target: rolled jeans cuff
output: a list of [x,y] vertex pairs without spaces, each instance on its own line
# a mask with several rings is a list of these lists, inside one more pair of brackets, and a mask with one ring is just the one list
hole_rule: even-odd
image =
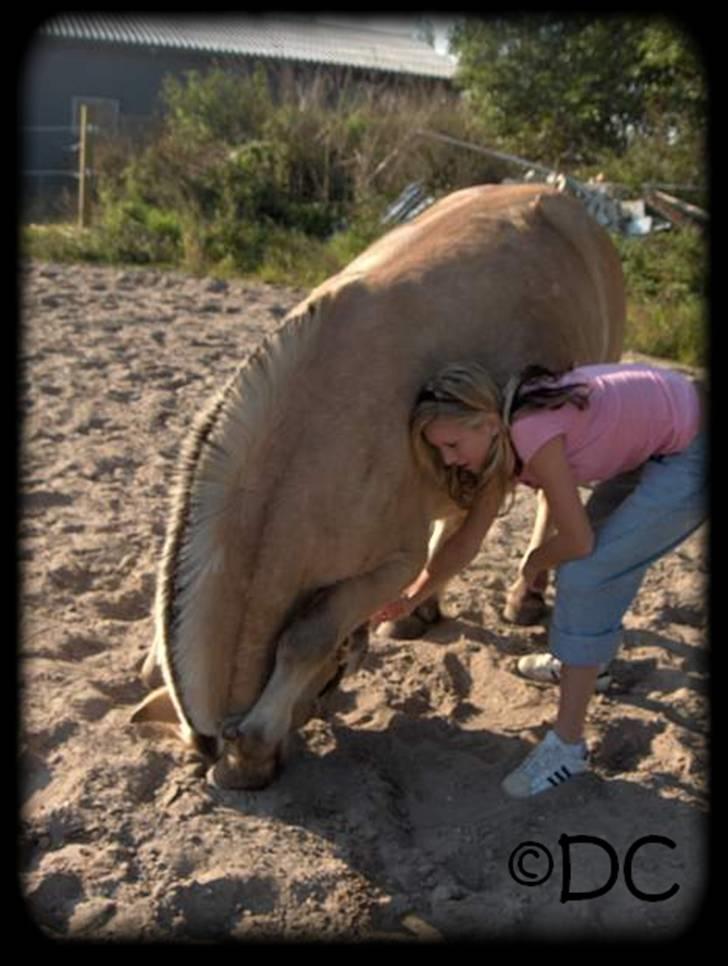
[[622,642],[623,629],[621,625],[615,629],[592,635],[581,632],[577,634],[561,631],[552,624],[549,636],[549,641],[551,653],[565,664],[577,667],[589,667],[609,664],[615,657]]

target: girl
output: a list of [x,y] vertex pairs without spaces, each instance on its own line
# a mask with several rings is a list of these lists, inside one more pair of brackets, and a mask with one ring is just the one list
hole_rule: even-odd
[[[612,364],[579,367],[559,376],[536,366],[509,380],[502,394],[484,369],[474,364],[453,364],[427,383],[417,398],[410,427],[417,462],[468,512],[460,528],[439,547],[417,579],[393,602],[372,617],[375,623],[408,615],[473,559],[506,497],[519,482],[544,491],[550,525],[543,528],[544,540],[528,554],[519,572],[530,589],[543,590],[550,568],[557,568],[556,596],[548,640],[561,687],[555,726],[502,785],[511,796],[525,797],[545,791],[588,769],[583,733],[586,711],[600,671],[614,656],[621,640],[621,620],[634,599],[649,564],[681,543],[706,518],[703,406],[694,383],[674,371],[643,365]],[[594,530],[576,486],[613,478],[638,467],[642,469],[635,490]]]

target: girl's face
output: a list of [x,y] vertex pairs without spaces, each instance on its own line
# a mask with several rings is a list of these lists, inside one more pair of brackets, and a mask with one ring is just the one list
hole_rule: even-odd
[[461,467],[477,475],[483,468],[495,435],[500,427],[500,418],[494,414],[488,414],[483,417],[483,422],[476,427],[469,427],[456,420],[445,418],[438,418],[429,423],[423,434],[426,440],[437,449],[444,465]]

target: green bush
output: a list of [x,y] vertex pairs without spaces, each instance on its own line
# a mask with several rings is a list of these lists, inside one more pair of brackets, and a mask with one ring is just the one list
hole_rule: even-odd
[[139,200],[128,200],[108,204],[103,210],[102,216],[95,228],[95,233],[102,245],[106,260],[145,264],[178,264],[182,248],[182,230],[179,217],[175,212],[162,210]]
[[327,243],[327,249],[340,268],[342,268],[354,259],[373,242],[385,233],[387,227],[382,225],[381,216],[387,205],[385,199],[370,199],[368,203],[361,206],[349,223],[330,237]]
[[[122,164],[119,151],[107,150],[108,167],[100,172],[101,188],[97,220],[107,230],[109,247],[125,260],[140,261],[178,257],[184,266],[199,271],[223,262],[228,270],[253,271],[266,260],[274,237],[280,244],[283,229],[333,244],[330,254],[356,248],[363,221],[369,222],[364,235],[368,240],[381,229],[378,218],[409,181],[418,180],[436,194],[488,179],[494,165],[487,158],[415,136],[416,128],[435,128],[466,139],[474,134],[473,122],[461,105],[441,105],[425,92],[369,91],[358,86],[344,87],[330,103],[309,95],[277,104],[271,100],[263,74],[241,76],[214,70],[208,74],[188,73],[183,80],[169,79],[164,86],[165,118],[158,137]],[[149,218],[152,211],[174,213],[177,222],[165,234]],[[373,232],[371,210],[377,204],[377,230]]]
[[[484,155],[419,135],[419,129],[448,134],[462,142],[489,145],[489,134],[466,101],[438,103],[429,93],[343,88],[327,102],[308,93],[282,102],[273,102],[263,73],[246,76],[217,71],[165,82],[165,118],[143,144],[109,143],[97,156],[98,192],[91,228],[81,232],[67,227],[27,229],[23,235],[24,250],[43,258],[179,266],[193,272],[228,276],[255,274],[268,281],[311,287],[342,268],[383,232],[382,215],[408,183],[416,181],[435,197],[471,184],[496,182],[514,174],[513,168]],[[624,266],[629,299],[628,348],[693,364],[704,363],[707,345],[705,315],[706,243],[697,231],[677,230],[637,239],[615,238]],[[687,178],[692,171],[689,150],[679,162],[664,152],[658,156],[647,143],[637,142],[620,157],[605,154],[600,169],[607,180],[623,182],[636,189],[648,178],[670,180],[671,170]],[[583,178],[597,170],[573,172]]]
[[624,269],[628,300],[627,347],[640,352],[676,360],[689,365],[705,365],[707,361],[707,304],[706,299],[707,247],[705,238],[699,230],[686,228],[655,234],[642,238],[615,238]]
[[263,281],[273,284],[292,285],[306,289],[315,287],[342,267],[324,242],[294,229],[283,229],[272,227],[267,234],[267,243],[257,268],[256,275]]
[[273,109],[269,88],[264,71],[258,68],[252,75],[241,75],[216,68],[202,75],[199,71],[190,71],[181,79],[171,75],[165,78],[162,91],[167,127],[176,133],[182,142],[189,144],[208,143],[237,144],[259,136]]

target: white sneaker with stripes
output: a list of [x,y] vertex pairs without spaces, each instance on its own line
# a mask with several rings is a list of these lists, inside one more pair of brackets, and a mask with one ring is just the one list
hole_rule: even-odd
[[[520,658],[517,663],[518,672],[523,677],[541,683],[560,683],[562,661],[548,653],[540,653],[525,656]],[[604,693],[610,686],[612,679],[607,664],[602,664],[595,683],[595,692]]]
[[554,731],[550,730],[540,744],[535,747],[521,764],[503,780],[501,786],[508,795],[515,798],[526,798],[559,786],[574,776],[589,770],[587,749],[583,741],[576,744],[569,744],[562,741]]

